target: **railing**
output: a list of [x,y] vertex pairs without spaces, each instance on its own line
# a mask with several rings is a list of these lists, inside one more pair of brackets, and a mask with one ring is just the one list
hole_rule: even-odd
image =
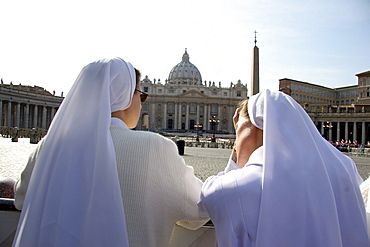
[[0,198],[0,246],[5,247],[12,246],[12,244],[15,234],[20,216],[20,211],[15,208],[14,203],[14,199],[6,198]]
[[[185,242],[187,246],[191,244],[195,244],[195,246],[215,246],[215,230],[212,221],[208,221],[204,226],[195,231],[188,230],[182,227],[175,225],[171,240],[172,241],[171,246],[184,246]],[[0,247],[11,247],[15,234],[20,216],[20,211],[15,208],[14,203],[14,199],[4,198],[0,198]]]
[[19,210],[15,208],[14,201],[14,199],[12,198],[0,198],[0,211],[19,211]]

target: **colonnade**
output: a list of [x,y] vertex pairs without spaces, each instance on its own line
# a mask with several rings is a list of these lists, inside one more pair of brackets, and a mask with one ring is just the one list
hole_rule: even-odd
[[346,141],[351,141],[352,143],[356,141],[360,144],[367,144],[370,140],[370,133],[369,129],[370,127],[370,123],[363,120],[361,121],[356,121],[356,118],[351,121],[346,120],[330,121],[318,121],[317,126],[320,132],[327,140],[335,142],[343,140]]
[[28,129],[33,128],[37,128],[48,129],[52,120],[58,109],[59,105],[55,106],[46,105],[46,102],[33,103],[29,103],[21,102],[6,100],[0,100],[0,122],[1,126],[6,126],[11,127],[15,126],[20,128],[24,128]]

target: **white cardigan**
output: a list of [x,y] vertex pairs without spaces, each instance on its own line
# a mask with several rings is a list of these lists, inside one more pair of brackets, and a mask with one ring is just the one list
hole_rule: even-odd
[[[185,165],[183,158],[179,156],[175,143],[164,137],[150,132],[136,131],[129,130],[126,126],[112,126],[110,129],[116,153],[118,173],[120,182],[130,246],[169,246],[172,231],[176,223],[188,229],[197,229],[210,219],[200,217],[197,205],[201,192],[202,182],[194,176],[193,168]],[[16,186],[16,196],[15,202],[18,209],[22,208],[24,198],[35,161],[42,143],[38,147],[30,157],[28,164]]]
[[168,246],[172,230],[176,222],[184,227],[191,229],[197,229],[209,220],[200,217],[198,210],[197,203],[200,197],[202,182],[194,176],[193,168],[185,165],[183,158],[178,155],[178,151],[174,142],[157,134],[139,131],[134,131],[117,126],[110,126],[116,153],[119,179],[121,183],[121,188],[124,205],[130,246]]

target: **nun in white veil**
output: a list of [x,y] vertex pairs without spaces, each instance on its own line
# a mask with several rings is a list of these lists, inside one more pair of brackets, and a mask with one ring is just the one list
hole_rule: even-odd
[[365,181],[361,183],[360,187],[361,191],[365,206],[366,206],[366,214],[368,230],[368,235],[370,239],[370,202],[369,198],[370,190],[370,177],[365,180]]
[[124,209],[121,194],[117,171],[115,151],[109,130],[112,112],[126,109],[130,106],[136,85],[136,78],[133,66],[119,58],[102,60],[89,64],[82,70],[73,86],[61,105],[50,127],[32,173],[13,246],[128,246]]
[[334,246],[370,246],[367,230],[364,205],[359,187],[362,181],[352,160],[340,152],[322,137],[305,111],[295,100],[282,92],[266,90],[248,99],[247,110],[240,109],[233,118],[236,128],[236,160],[231,159],[224,173],[211,177],[203,184],[201,199],[198,205],[203,211],[205,215],[209,214],[215,226],[218,246]]

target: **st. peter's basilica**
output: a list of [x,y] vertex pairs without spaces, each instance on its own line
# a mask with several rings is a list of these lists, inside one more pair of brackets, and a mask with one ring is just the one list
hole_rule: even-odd
[[168,78],[163,82],[154,80],[150,80],[147,76],[141,81],[141,86],[142,90],[150,95],[147,100],[142,106],[142,113],[137,129],[164,130],[168,131],[175,130],[207,130],[228,133],[232,133],[234,128],[232,121],[232,117],[235,111],[237,103],[241,100],[246,98],[248,94],[247,86],[239,80],[237,83],[230,83],[230,87],[222,87],[221,82],[217,83],[209,81],[203,81],[200,71],[195,65],[190,62],[190,58],[186,48],[181,61],[170,70]]

